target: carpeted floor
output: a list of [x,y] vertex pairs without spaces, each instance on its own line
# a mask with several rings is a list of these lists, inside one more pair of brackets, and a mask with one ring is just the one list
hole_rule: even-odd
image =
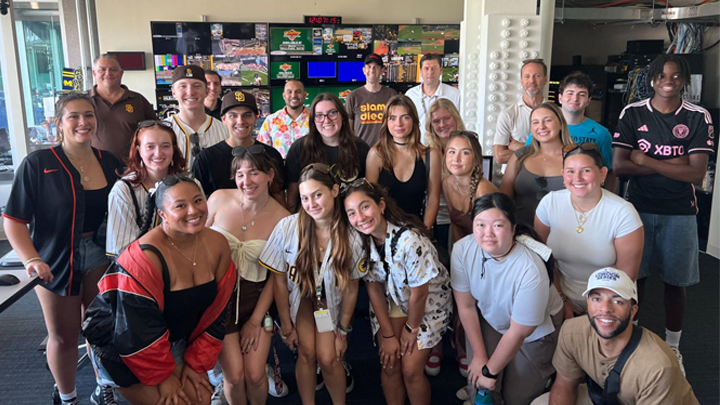
[[[45,365],[44,357],[36,350],[46,334],[39,303],[34,293],[29,293],[6,311],[0,314],[0,405],[31,405],[50,404],[53,380]],[[689,380],[701,404],[720,404],[720,391],[718,385],[720,368],[718,344],[720,337],[720,285],[718,260],[701,253],[701,284],[689,288],[687,318],[683,333],[681,348]],[[354,370],[355,388],[347,397],[347,404],[383,404],[384,400],[380,383],[378,350],[371,344],[369,324],[367,318],[368,301],[366,293],[362,289],[354,323],[355,331],[352,335],[347,357]],[[464,383],[448,344],[440,376],[430,378],[433,404],[461,404],[454,394]],[[642,305],[641,324],[664,337],[664,316],[661,282],[653,276],[647,285],[648,291],[646,301]],[[278,339],[284,378],[290,388],[290,395],[281,399],[270,398],[268,404],[300,404],[294,379],[294,364],[292,354]],[[87,366],[78,372],[77,388],[83,404],[90,404],[89,397],[95,385],[91,367]],[[317,396],[317,404],[331,404],[327,390],[323,389]],[[8,250],[7,243],[3,241],[0,245],[0,255]]]

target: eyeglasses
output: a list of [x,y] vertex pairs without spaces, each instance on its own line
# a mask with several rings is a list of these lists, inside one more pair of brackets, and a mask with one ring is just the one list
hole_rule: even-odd
[[167,175],[159,181],[164,185],[168,187],[173,186],[178,183],[182,181],[189,182],[195,182],[194,177],[189,173],[182,174],[177,174]]
[[256,144],[249,147],[240,146],[233,148],[232,152],[232,156],[235,157],[242,156],[247,153],[257,155],[265,153],[265,148],[261,145]]
[[600,152],[597,144],[593,142],[585,142],[578,144],[570,144],[565,146],[562,151],[564,159],[568,154],[580,148],[583,151],[593,151]]
[[170,122],[158,120],[143,120],[138,123],[138,128],[147,128],[155,126],[155,125],[160,126],[167,128],[172,129],[172,125]]
[[314,121],[320,123],[320,122],[324,122],[326,118],[327,118],[334,121],[338,117],[339,111],[337,110],[330,110],[332,111],[328,111],[326,114],[320,113],[316,113],[314,116]]
[[193,156],[197,156],[200,152],[202,149],[199,144],[199,135],[196,133],[194,133],[189,135],[189,139],[193,146],[192,147],[191,151],[193,155]]

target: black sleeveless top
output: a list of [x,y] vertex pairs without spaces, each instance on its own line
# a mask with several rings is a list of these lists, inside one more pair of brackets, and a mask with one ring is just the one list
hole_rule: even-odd
[[106,216],[108,204],[108,197],[112,186],[109,182],[104,188],[93,190],[84,190],[85,208],[85,213],[83,227],[83,233],[96,231],[104,221]]
[[182,290],[170,291],[170,279],[167,265],[165,259],[157,248],[151,245],[145,244],[139,247],[144,250],[149,250],[153,252],[159,257],[162,264],[162,274],[164,285],[163,291],[164,295],[164,316],[169,332],[169,341],[174,342],[179,340],[188,338],[199,322],[203,314],[213,302],[217,294],[217,283],[215,279],[203,284]]
[[413,214],[422,220],[423,205],[427,188],[427,179],[426,166],[421,157],[417,158],[412,176],[405,183],[398,180],[393,171],[388,171],[383,168],[379,174],[378,183],[387,189],[390,196],[395,200],[399,207],[409,214]]

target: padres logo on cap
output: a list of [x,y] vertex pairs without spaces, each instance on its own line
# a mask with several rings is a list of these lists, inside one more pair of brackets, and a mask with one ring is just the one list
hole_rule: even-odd
[[235,99],[239,102],[244,102],[245,100],[245,96],[243,92],[241,91],[236,91],[235,94]]
[[131,113],[135,112],[134,111],[134,109],[132,105],[130,104],[126,104],[125,107],[126,112]]
[[185,76],[188,77],[193,77],[192,69],[188,68],[186,68]]

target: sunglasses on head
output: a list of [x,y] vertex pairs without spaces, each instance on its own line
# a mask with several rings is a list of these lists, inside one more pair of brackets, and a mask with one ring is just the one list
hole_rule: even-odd
[[371,183],[365,178],[358,178],[345,186],[342,191],[346,195],[350,192],[367,185],[370,189],[374,190],[375,188],[372,183]]
[[178,183],[182,181],[189,182],[195,182],[194,177],[189,173],[185,173],[181,174],[176,174],[168,175],[161,179],[159,182],[166,186],[173,186]]
[[172,129],[172,125],[170,122],[158,120],[143,120],[145,121],[140,121],[138,124],[138,128],[147,128],[155,126],[155,125],[167,128]]
[[564,158],[569,154],[575,150],[580,149],[583,151],[595,151],[600,152],[597,144],[593,142],[583,142],[585,143],[567,145],[563,148],[562,153]]
[[232,153],[233,157],[241,156],[247,153],[256,155],[265,153],[265,148],[261,145],[256,144],[249,147],[240,146],[233,148]]

